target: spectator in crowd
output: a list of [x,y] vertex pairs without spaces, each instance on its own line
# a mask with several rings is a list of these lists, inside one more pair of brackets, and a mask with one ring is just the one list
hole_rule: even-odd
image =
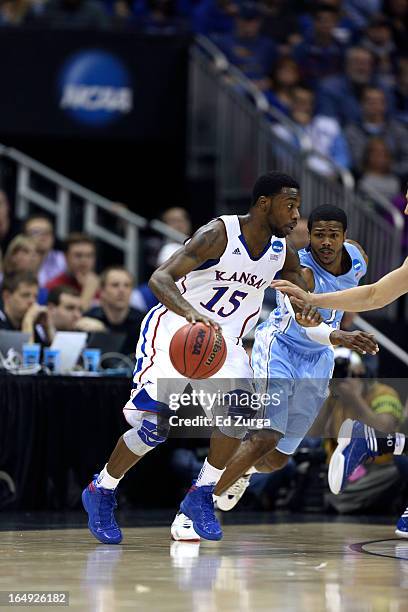
[[99,279],[95,272],[96,260],[96,248],[94,240],[89,235],[78,233],[74,233],[68,236],[65,245],[65,254],[67,271],[60,274],[46,284],[46,288],[50,290],[61,285],[72,287],[80,292],[82,309],[86,310],[90,307],[93,301],[98,298],[99,283]]
[[38,23],[54,28],[87,29],[103,29],[110,23],[107,15],[99,2],[92,0],[49,0],[43,12],[38,18]]
[[3,252],[4,253],[9,243],[13,236],[13,231],[10,210],[10,206],[9,201],[7,195],[4,190],[0,190],[0,247]]
[[408,125],[408,57],[402,57],[398,59],[397,78],[396,84],[393,92],[395,104],[395,117],[406,125]]
[[[162,214],[161,219],[164,223],[173,229],[183,234],[187,237],[190,237],[192,228],[190,216],[186,209],[181,207],[170,207]],[[159,267],[165,261],[177,250],[182,246],[181,243],[170,240],[167,240],[158,253],[157,264]]]
[[[397,391],[392,387],[373,380],[357,377],[365,375],[365,369],[359,356],[348,349],[335,349],[337,367],[340,358],[344,362],[346,379],[333,381],[331,397],[327,401],[318,419],[325,424],[326,449],[330,457],[336,446],[337,435],[342,422],[347,418],[358,419],[380,431],[389,432],[398,431],[403,418],[403,407]],[[358,467],[350,477],[341,496],[330,495],[329,502],[340,513],[362,512],[366,510],[383,507],[391,488],[396,486],[401,480],[397,467],[393,464],[393,454],[382,457],[376,458],[372,464]]]
[[133,283],[132,275],[124,268],[120,266],[112,266],[103,271],[100,278],[101,283],[100,306],[91,309],[84,315],[87,317],[97,319],[102,322],[108,331],[119,333],[124,333],[126,336],[122,350],[123,354],[129,354],[134,353],[140,328],[143,318],[143,314],[130,306],[130,300]]
[[37,274],[40,262],[40,257],[36,249],[36,245],[32,239],[22,234],[19,234],[12,239],[4,255],[3,268],[4,275],[8,275],[16,272],[29,271]]
[[361,102],[362,114],[362,121],[350,123],[346,126],[345,131],[352,157],[352,164],[355,171],[362,173],[363,157],[369,141],[373,136],[381,137],[387,145],[393,157],[392,172],[403,178],[408,177],[408,129],[400,122],[394,119],[388,114],[387,101],[383,90],[373,87],[368,87],[363,90]]
[[280,53],[288,53],[291,47],[301,42],[301,38],[296,10],[296,6],[294,0],[265,0],[263,3],[263,21],[261,30],[261,34],[268,37],[276,42],[279,46]]
[[262,22],[262,15],[259,6],[253,2],[248,2],[241,4],[237,18],[235,31],[231,34],[220,37],[215,41],[230,61],[240,69],[249,78],[256,81],[262,80],[270,74],[274,63],[278,57],[278,51],[275,42],[260,33]]
[[0,5],[0,26],[19,26],[24,24],[29,21],[34,12],[33,9],[33,4],[32,0],[1,0]]
[[385,141],[378,137],[373,137],[368,142],[365,151],[363,161],[363,173],[358,185],[359,189],[369,195],[379,194],[390,202],[400,194],[400,182],[396,175],[392,173],[391,169],[393,161],[390,151]]
[[53,289],[49,292],[47,306],[51,323],[55,331],[78,331],[77,325],[82,316],[82,311],[80,293],[75,289],[71,287],[61,285]]
[[346,59],[345,74],[328,78],[324,80],[319,88],[318,94],[318,105],[319,113],[325,115],[337,118],[342,126],[349,122],[357,122],[361,121],[361,111],[360,100],[362,90],[368,85],[377,85],[377,80],[374,73],[374,60],[372,54],[368,50],[361,47],[352,47],[346,51]]
[[296,85],[300,85],[300,72],[297,64],[291,57],[283,57],[276,62],[274,69],[271,75],[270,83],[270,87],[264,91],[270,105],[276,108],[287,115],[289,115],[292,102],[293,89]]
[[235,23],[235,18],[239,12],[238,3],[231,0],[201,0],[193,10],[192,19],[193,31],[198,34],[209,35],[217,35],[232,34]]
[[408,0],[385,0],[383,6],[383,11],[388,19],[392,29],[394,41],[399,52],[406,54],[408,50],[408,42],[407,38],[408,24]]
[[54,249],[55,238],[53,225],[50,219],[46,215],[37,214],[31,216],[25,221],[23,226],[24,234],[33,239],[38,254],[41,260],[38,275],[40,286],[44,286],[54,278],[66,270],[65,255],[60,251]]
[[[293,89],[291,118],[303,133],[303,138],[299,139],[298,135],[282,125],[273,125],[273,130],[278,136],[302,150],[315,150],[330,159],[332,163],[343,168],[348,168],[350,164],[350,158],[346,140],[342,133],[340,126],[335,118],[315,114],[315,95],[312,89],[303,86],[298,86]],[[329,162],[316,155],[310,155],[308,159],[309,166],[319,173],[328,176],[335,176],[335,167]]]
[[342,71],[344,50],[342,45],[337,41],[334,35],[339,18],[339,14],[336,8],[329,5],[319,4],[314,10],[314,22],[313,33],[309,35],[306,39],[294,48],[293,55],[300,68],[302,78],[311,86],[315,86],[320,79],[338,74]]
[[[337,23],[336,27],[333,32],[334,39],[342,45],[348,45],[354,37],[357,30],[353,22],[343,10],[343,4],[342,0],[321,0],[324,5],[336,10],[339,17]],[[307,13],[300,15],[299,20],[300,31],[303,38],[308,39],[313,35],[314,29],[313,9],[314,3],[312,3]]]
[[29,271],[23,271],[5,276],[1,288],[3,305],[0,311],[0,330],[22,331],[30,335],[30,341],[35,341],[48,343],[52,337],[52,332],[47,310],[46,306],[41,306],[37,303],[38,283],[36,275]]
[[383,82],[387,82],[391,86],[393,82],[394,61],[396,50],[396,46],[393,39],[391,25],[383,15],[377,15],[372,18],[360,43],[360,45],[368,50],[373,54],[375,61],[377,74],[381,77]]

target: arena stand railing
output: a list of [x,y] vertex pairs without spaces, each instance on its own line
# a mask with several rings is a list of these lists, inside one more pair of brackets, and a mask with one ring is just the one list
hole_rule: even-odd
[[187,237],[159,220],[149,221],[143,217],[128,210],[122,205],[112,201],[82,186],[15,149],[0,145],[0,162],[11,162],[15,164],[16,183],[15,188],[16,200],[15,213],[18,219],[25,219],[32,211],[33,206],[45,211],[54,218],[57,239],[64,240],[70,231],[72,214],[83,217],[76,220],[81,230],[92,236],[101,243],[115,248],[122,254],[124,266],[134,275],[136,286],[139,282],[142,271],[140,253],[142,231],[149,230],[169,240],[182,243]]
[[[205,37],[198,36],[190,54],[189,127],[189,177],[196,178],[213,173],[216,183],[217,215],[246,208],[253,183],[257,176],[270,169],[279,170],[293,175],[300,181],[302,189],[302,216],[307,217],[311,210],[319,204],[328,203],[343,207],[349,218],[349,236],[363,244],[370,257],[369,268],[364,282],[373,282],[390,270],[400,265],[402,258],[401,244],[404,220],[401,212],[375,193],[371,193],[369,198],[355,191],[354,178],[350,172],[337,166],[330,160],[304,142],[305,135],[291,120],[278,110],[270,106],[267,99],[243,73],[231,64],[214,43]],[[305,150],[299,150],[279,137],[273,129],[276,124],[283,125],[295,135]],[[316,160],[321,160],[330,171],[330,177],[315,172]],[[380,311],[382,315],[395,319],[397,308],[395,303]]]

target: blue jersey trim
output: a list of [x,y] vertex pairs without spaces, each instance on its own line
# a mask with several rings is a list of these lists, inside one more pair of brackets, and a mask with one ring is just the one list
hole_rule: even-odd
[[147,319],[144,327],[142,332],[143,342],[141,348],[141,352],[143,353],[143,357],[141,357],[137,360],[136,367],[134,371],[133,375],[136,375],[142,368],[143,359],[147,357],[147,355],[145,352],[145,348],[147,340],[146,336],[149,326],[151,320],[153,316],[159,309],[163,307],[161,303],[154,307],[151,311]]
[[267,252],[270,248],[271,244],[270,240],[267,244],[260,255],[257,257],[253,257],[250,252],[248,246],[242,233],[238,236],[238,237],[241,242],[245,248],[246,251],[249,257],[252,261],[257,261],[261,259]]

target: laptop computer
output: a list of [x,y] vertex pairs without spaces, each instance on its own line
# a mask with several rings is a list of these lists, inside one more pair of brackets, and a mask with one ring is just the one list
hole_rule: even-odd
[[0,352],[6,359],[10,349],[13,349],[22,356],[23,350],[23,344],[29,342],[30,334],[19,331],[7,330],[0,330]]
[[96,348],[100,349],[102,354],[114,352],[115,353],[121,353],[122,348],[127,334],[122,333],[110,332],[91,332],[88,337],[87,344],[87,348]]

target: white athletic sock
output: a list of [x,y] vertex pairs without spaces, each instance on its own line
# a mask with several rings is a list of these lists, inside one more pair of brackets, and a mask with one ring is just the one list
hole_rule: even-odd
[[406,437],[404,434],[400,433],[396,433],[395,436],[395,444],[394,455],[400,455],[402,454],[404,450]]
[[96,488],[103,488],[113,490],[117,487],[122,477],[118,479],[114,478],[110,476],[107,470],[107,463],[101,471],[96,481]]
[[209,464],[206,457],[203,465],[196,482],[196,487],[204,486],[213,485],[215,486],[221,478],[222,474],[224,473],[225,469],[218,469]]
[[252,467],[248,469],[245,473],[245,475],[253,474],[255,473],[259,473],[259,471],[255,468],[257,467],[253,466]]

